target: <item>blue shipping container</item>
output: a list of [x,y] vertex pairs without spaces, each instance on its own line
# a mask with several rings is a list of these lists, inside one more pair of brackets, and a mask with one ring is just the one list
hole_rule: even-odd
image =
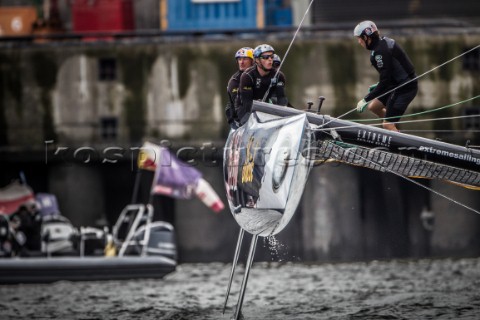
[[264,0],[184,0],[160,0],[161,20],[161,30],[202,30],[247,29],[264,28]]

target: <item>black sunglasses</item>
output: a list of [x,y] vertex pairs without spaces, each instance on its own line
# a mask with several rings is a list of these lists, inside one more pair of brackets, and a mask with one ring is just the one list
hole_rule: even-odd
[[260,58],[266,60],[271,58],[272,60],[274,56],[274,54],[270,54],[272,55],[261,55]]

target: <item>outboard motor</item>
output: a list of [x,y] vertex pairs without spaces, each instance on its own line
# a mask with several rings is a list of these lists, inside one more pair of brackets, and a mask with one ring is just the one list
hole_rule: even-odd
[[67,218],[60,216],[48,216],[43,219],[41,232],[42,238],[42,244],[41,251],[49,256],[52,255],[70,255],[76,252],[76,247],[74,239],[78,237],[78,232]]
[[175,260],[177,259],[177,249],[174,228],[169,222],[157,221],[149,224],[150,234],[148,238],[148,243],[144,249],[143,246],[143,242],[145,238],[145,225],[141,226],[135,233],[133,239],[136,243],[136,245],[131,247],[128,254],[142,255],[142,249],[145,250],[145,254],[148,256],[163,256]]

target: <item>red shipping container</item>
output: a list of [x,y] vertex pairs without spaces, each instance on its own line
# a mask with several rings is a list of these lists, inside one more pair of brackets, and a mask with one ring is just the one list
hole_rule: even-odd
[[134,23],[133,0],[73,0],[72,7],[72,12],[73,32],[89,32],[118,31],[128,31],[134,29]]

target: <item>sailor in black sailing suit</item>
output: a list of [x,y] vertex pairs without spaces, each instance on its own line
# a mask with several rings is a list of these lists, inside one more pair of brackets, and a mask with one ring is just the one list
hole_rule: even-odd
[[275,54],[274,53],[273,62],[273,67],[277,69],[280,67],[281,63],[281,59],[279,55]]
[[[269,44],[263,44],[256,47],[254,51],[254,59],[255,65],[245,71],[240,78],[239,97],[236,102],[235,109],[242,126],[248,120],[254,100],[269,102],[272,97],[276,97],[275,104],[283,106],[288,106],[288,100],[285,94],[285,76],[280,70],[277,75],[277,70],[273,66],[275,50]],[[268,90],[268,96],[264,99],[264,97]]]
[[228,100],[227,105],[225,110],[227,121],[231,128],[234,129],[238,128],[239,124],[239,120],[235,112],[235,102],[237,98],[240,79],[241,74],[247,69],[253,65],[253,49],[249,47],[243,47],[236,52],[235,57],[238,67],[238,71],[231,76],[228,83],[227,88]]
[[[395,40],[385,37],[380,38],[378,30],[375,24],[371,21],[363,21],[356,26],[354,30],[354,35],[357,39],[359,44],[366,49],[371,51],[370,59],[372,66],[379,72],[379,83],[370,87],[370,92],[361,100],[357,103],[357,111],[362,112],[368,106],[369,110],[381,118],[386,118],[383,123],[383,128],[394,131],[398,131],[396,124],[418,92],[418,88],[414,66],[406,53]],[[384,94],[395,88],[399,88],[387,94]]]

